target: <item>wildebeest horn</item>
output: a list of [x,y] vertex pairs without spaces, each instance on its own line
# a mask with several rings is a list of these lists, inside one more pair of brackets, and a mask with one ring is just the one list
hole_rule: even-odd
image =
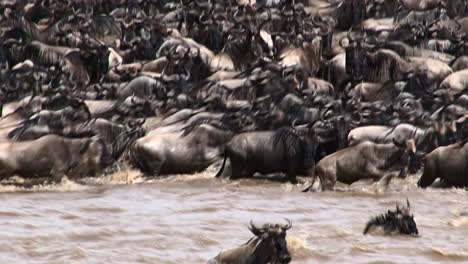
[[264,232],[264,228],[259,228],[254,225],[252,220],[250,220],[250,224],[249,228],[253,234],[257,236],[262,234]]
[[240,10],[239,9],[235,11],[233,15],[233,18],[235,22],[240,23],[241,23],[241,20],[243,16],[242,14],[240,15],[238,15],[238,14]]
[[410,203],[408,199],[409,198],[406,199],[407,203],[407,207],[409,210],[410,206]]
[[292,227],[292,223],[290,219],[286,218],[284,218],[287,222],[288,223],[284,226],[283,227],[284,230],[287,230],[291,228]]
[[212,1],[206,1],[206,2],[202,0],[195,0],[196,5],[200,7],[206,8],[210,8],[211,7],[211,3],[210,2]]
[[199,21],[204,25],[206,25],[210,23],[209,18],[205,11],[204,10],[200,16]]

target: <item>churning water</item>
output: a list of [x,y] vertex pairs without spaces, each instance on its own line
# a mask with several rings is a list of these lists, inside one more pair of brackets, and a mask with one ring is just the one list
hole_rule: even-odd
[[[215,173],[212,168],[205,172],[193,175],[180,175],[144,181],[135,171],[125,171],[95,179],[86,179],[81,184],[66,180],[57,185],[35,187],[31,189],[8,186],[2,187],[0,213],[0,263],[77,263],[90,264],[114,263],[204,263],[222,250],[243,244],[252,236],[246,227],[251,219],[256,223],[275,222],[284,223],[283,217],[291,219],[294,225],[288,232],[288,245],[293,257],[292,263],[468,263],[468,201],[466,191],[461,189],[417,189],[416,184],[417,176],[393,181],[386,191],[377,184],[359,183],[349,186],[341,185],[331,192],[300,193],[303,187],[263,179],[232,181],[212,178]],[[420,233],[419,237],[362,235],[364,225],[370,217],[394,208],[397,203],[404,203],[407,197],[410,201]]]

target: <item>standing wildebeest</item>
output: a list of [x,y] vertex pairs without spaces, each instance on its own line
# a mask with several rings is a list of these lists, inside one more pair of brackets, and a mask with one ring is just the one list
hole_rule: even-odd
[[451,185],[460,187],[464,186],[468,186],[468,145],[467,141],[458,143],[447,146],[439,147],[424,157],[425,166],[424,167],[424,171],[418,182],[418,186],[424,188],[431,185],[437,178],[441,178],[446,183]]
[[0,144],[0,179],[5,179],[15,174],[27,178],[37,178],[50,177],[55,181],[59,181],[64,175],[71,176],[84,176],[93,174],[107,163],[106,159],[108,158],[106,147],[102,140],[96,137],[71,139],[62,137],[55,135],[47,135],[35,140],[4,143]]
[[256,236],[252,238],[244,245],[234,249],[223,251],[214,258],[208,261],[208,264],[264,264],[271,263],[273,264],[288,263],[292,260],[287,247],[286,236],[286,231],[292,227],[291,223],[288,219],[288,224],[284,226],[267,224],[260,228],[255,227],[251,222],[249,230]]
[[380,215],[373,218],[367,223],[365,228],[363,232],[364,234],[377,232],[376,231],[381,228],[385,235],[389,235],[396,234],[418,235],[418,231],[414,217],[410,212],[410,204],[407,199],[407,207],[401,209],[397,204],[396,211],[387,210],[388,212]]
[[368,178],[378,180],[390,181],[393,177],[398,176],[404,178],[407,172],[407,168],[408,158],[416,152],[414,140],[406,140],[406,144],[400,144],[394,140],[393,143],[385,144],[378,144],[368,141],[363,142],[357,145],[340,150],[322,159],[316,166],[315,175],[310,186],[303,191],[309,191],[314,183],[317,176],[319,177],[322,190],[331,190],[335,184],[337,180],[344,183],[349,184],[359,180]]
[[426,153],[433,150],[436,146],[436,142],[435,142],[438,131],[433,128],[424,129],[405,123],[401,123],[394,127],[380,126],[372,125],[374,126],[364,126],[355,128],[349,132],[348,137],[349,146],[353,146],[365,141],[370,141],[383,144],[390,143],[394,140],[401,142],[406,140],[413,139],[418,150],[423,149]]
[[243,177],[252,177],[255,172],[264,174],[282,172],[287,174],[288,180],[292,183],[297,183],[296,174],[299,172],[311,176],[313,175],[314,165],[314,158],[317,145],[317,138],[313,129],[307,127],[305,132],[291,127],[283,127],[275,131],[248,132],[234,136],[230,142],[226,145],[223,164],[216,176],[217,178],[222,174],[227,158],[231,161],[232,172],[230,176],[231,179],[237,179]]

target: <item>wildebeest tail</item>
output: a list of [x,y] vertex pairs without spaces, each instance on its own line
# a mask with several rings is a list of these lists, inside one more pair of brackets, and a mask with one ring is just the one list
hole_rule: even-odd
[[227,158],[227,147],[225,147],[224,150],[224,157],[222,165],[220,169],[215,176],[217,178],[223,173],[225,166]]
[[314,171],[315,169],[315,171],[311,181],[310,185],[301,191],[302,192],[309,192],[312,188],[317,178],[317,167],[316,165]]

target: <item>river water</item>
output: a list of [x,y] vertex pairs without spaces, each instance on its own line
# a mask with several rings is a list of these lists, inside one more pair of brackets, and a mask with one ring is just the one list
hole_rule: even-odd
[[[468,263],[468,206],[467,191],[460,189],[441,189],[431,188],[424,190],[416,188],[417,176],[401,180],[394,180],[386,191],[379,184],[359,183],[350,186],[338,185],[335,191],[300,193],[302,186],[259,179],[232,181],[213,178],[214,168],[205,172],[193,175],[180,175],[154,180],[144,180],[134,171],[125,171],[95,179],[85,179],[85,183],[80,184],[67,180],[55,186],[39,186],[31,189],[7,186],[1,188],[0,225],[0,263],[81,263],[85,264],[120,263],[204,263],[223,249],[227,249],[243,244],[252,236],[246,227],[251,219],[256,223],[275,222],[284,223],[283,217],[291,218],[293,226],[288,232],[288,245],[293,258],[292,263]],[[370,217],[394,208],[397,203],[404,203],[409,198],[420,233],[419,237],[366,235],[361,234],[365,224]]]

